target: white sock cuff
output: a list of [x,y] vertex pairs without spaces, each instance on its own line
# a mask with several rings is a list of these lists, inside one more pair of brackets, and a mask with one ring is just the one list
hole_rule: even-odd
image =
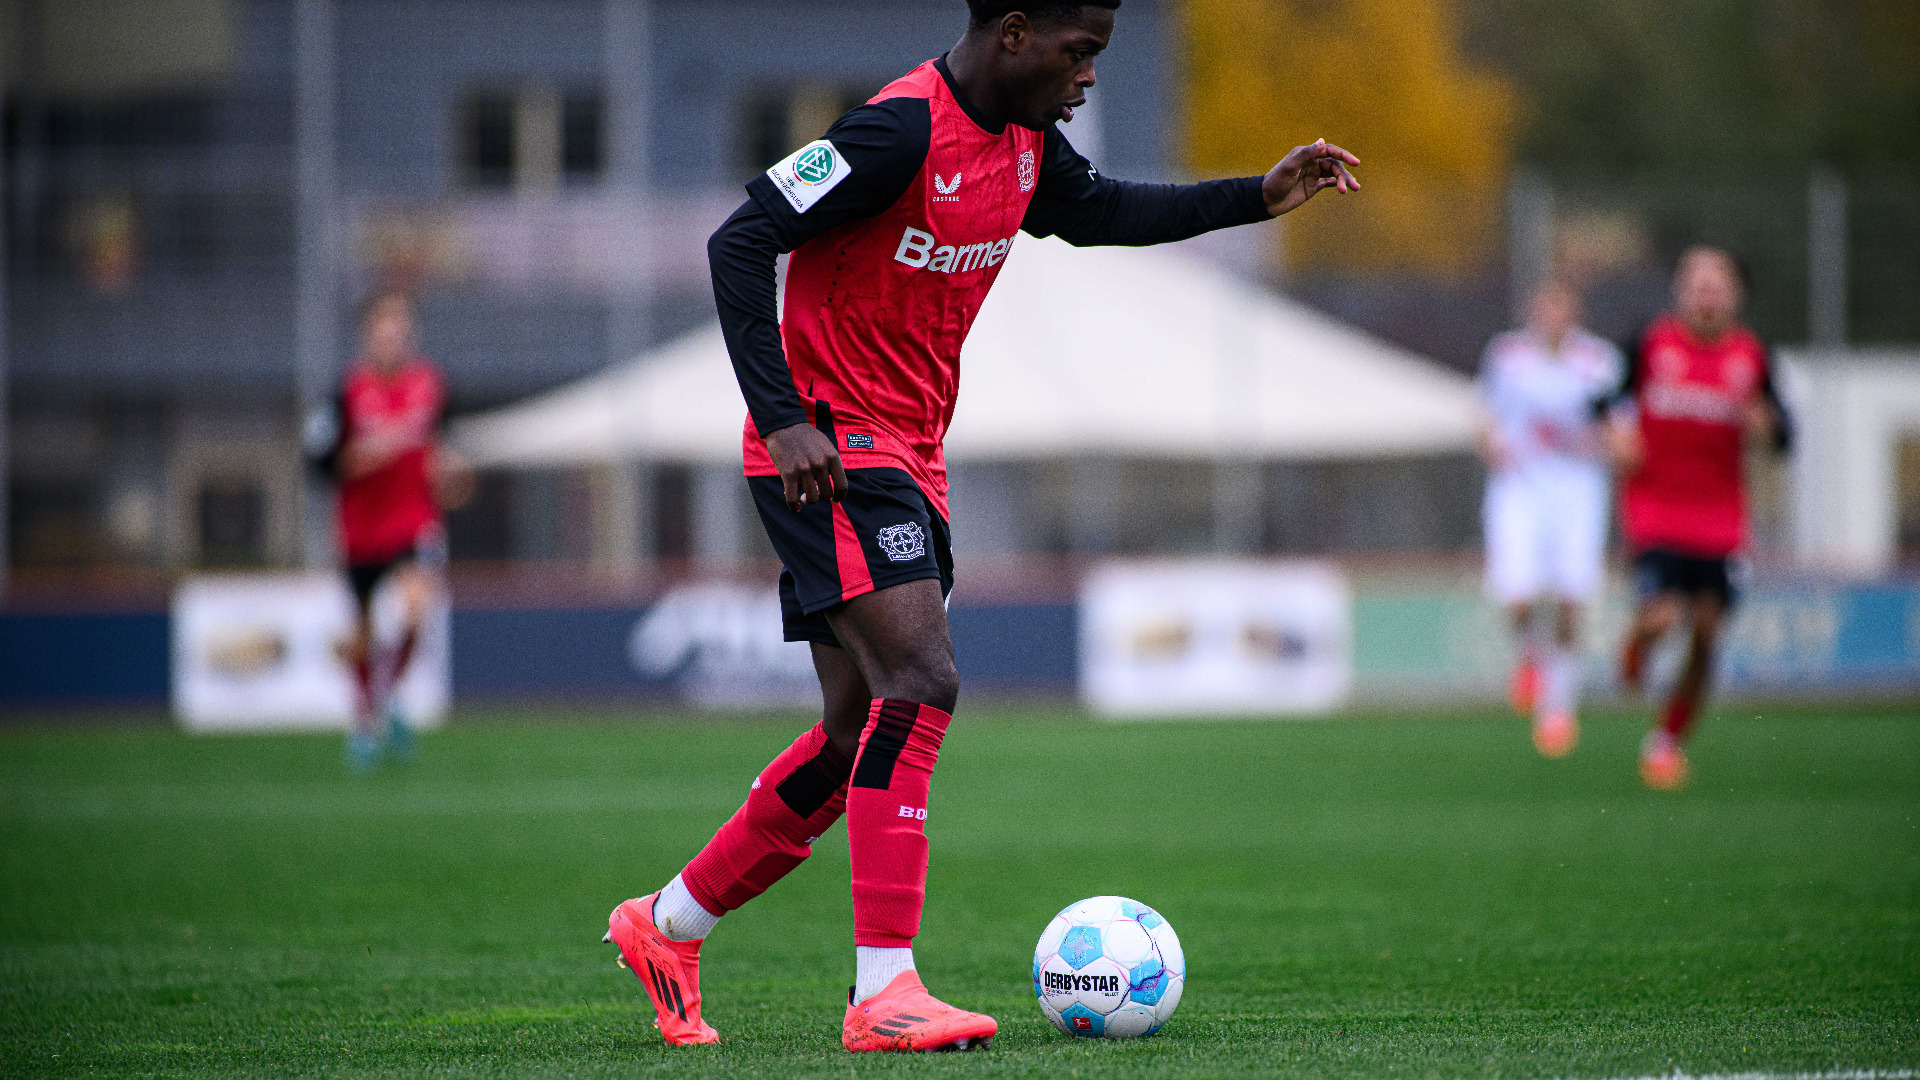
[[654,902],[653,917],[657,929],[670,940],[679,941],[703,940],[709,934],[721,917],[708,911],[691,895],[680,875],[676,875],[659,893]]
[[853,1003],[857,1004],[884,990],[893,979],[903,972],[916,970],[911,947],[896,948],[856,946],[857,974]]

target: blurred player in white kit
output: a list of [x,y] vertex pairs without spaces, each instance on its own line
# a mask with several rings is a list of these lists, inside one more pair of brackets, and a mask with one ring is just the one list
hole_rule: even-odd
[[[1532,718],[1534,744],[1541,754],[1554,759],[1570,753],[1578,742],[1577,707],[1580,673],[1578,640],[1582,606],[1596,597],[1603,580],[1609,501],[1609,462],[1601,409],[1619,379],[1622,360],[1615,346],[1580,326],[1580,298],[1566,282],[1552,279],[1531,297],[1525,328],[1496,336],[1487,346],[1479,382],[1484,412],[1480,444],[1489,472],[1483,512],[1487,587],[1492,597],[1510,612],[1518,642],[1509,695],[1516,712]],[[1555,612],[1550,636],[1536,630],[1536,605],[1543,599],[1551,601]]]

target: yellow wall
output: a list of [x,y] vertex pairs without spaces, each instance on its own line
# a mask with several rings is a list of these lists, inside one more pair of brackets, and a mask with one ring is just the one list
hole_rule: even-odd
[[1517,96],[1502,78],[1467,65],[1459,53],[1446,0],[1183,0],[1189,67],[1185,131],[1189,164],[1204,175],[1263,173],[1290,148],[1322,136],[1360,156],[1363,192],[1345,197],[1323,193],[1287,220],[1285,261],[1294,271],[1323,266],[1354,270],[1455,272],[1472,267],[1496,251],[1517,116]]

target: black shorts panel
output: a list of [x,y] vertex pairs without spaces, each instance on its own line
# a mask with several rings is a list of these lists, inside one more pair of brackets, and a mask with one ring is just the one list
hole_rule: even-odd
[[1734,559],[1700,557],[1662,549],[1649,549],[1636,554],[1633,560],[1636,588],[1643,600],[1665,592],[1690,597],[1715,596],[1724,608],[1731,609],[1738,598],[1738,567]]
[[363,611],[370,605],[372,595],[384,578],[396,568],[417,558],[417,553],[412,547],[388,559],[362,564],[352,564],[347,567],[347,573],[353,593]]
[[948,526],[907,473],[891,468],[847,470],[849,487],[841,502],[811,505],[798,512],[788,509],[779,477],[747,477],[758,513],[783,567],[779,589],[786,640],[838,645],[824,614],[858,595],[925,578],[938,579],[944,596],[952,590],[953,566]]

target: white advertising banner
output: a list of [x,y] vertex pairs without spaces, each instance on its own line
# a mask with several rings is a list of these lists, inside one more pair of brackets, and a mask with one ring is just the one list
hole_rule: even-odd
[[1331,711],[1347,702],[1353,679],[1351,587],[1339,567],[1315,563],[1263,563],[1216,561],[1141,561],[1109,564],[1094,571],[1083,583],[1079,608],[1081,700],[1099,714],[1115,718],[1299,714]]
[[[353,619],[353,598],[342,575],[333,573],[210,576],[186,580],[174,594],[172,616],[172,700],[180,724],[193,731],[288,729],[345,730],[350,722],[354,697],[353,676],[340,651]],[[395,692],[402,713],[414,727],[433,727],[443,722],[450,700],[450,612],[443,596],[428,615],[407,672]],[[384,587],[375,596],[375,633],[380,642],[394,641],[400,621],[399,598]]]

